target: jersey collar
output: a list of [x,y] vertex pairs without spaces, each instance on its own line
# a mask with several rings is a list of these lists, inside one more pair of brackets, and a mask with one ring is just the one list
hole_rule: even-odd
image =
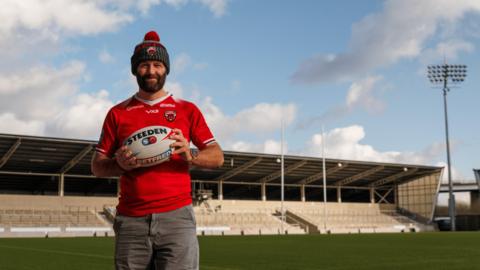
[[172,94],[167,92],[167,95],[164,96],[154,100],[146,100],[139,97],[138,96],[136,93],[134,96],[134,98],[139,101],[148,105],[153,106],[162,102],[168,98],[172,96]]

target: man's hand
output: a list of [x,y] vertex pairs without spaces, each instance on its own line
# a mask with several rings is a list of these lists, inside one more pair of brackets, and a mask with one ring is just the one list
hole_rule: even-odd
[[141,167],[141,164],[137,162],[136,158],[133,154],[128,148],[128,147],[124,145],[116,151],[115,155],[115,159],[121,169],[125,171],[128,171]]
[[191,162],[193,158],[190,151],[190,147],[189,143],[183,135],[182,131],[176,128],[172,130],[173,134],[170,137],[170,139],[177,141],[173,143],[172,142],[171,146],[174,150],[172,154],[179,154],[182,158],[184,160],[188,162]]

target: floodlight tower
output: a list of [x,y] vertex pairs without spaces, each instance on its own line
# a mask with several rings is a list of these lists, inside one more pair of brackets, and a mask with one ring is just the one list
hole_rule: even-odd
[[466,75],[467,65],[452,65],[445,63],[442,65],[432,65],[428,66],[428,78],[432,84],[437,85],[443,85],[444,109],[445,122],[446,142],[448,173],[449,195],[449,213],[451,225],[451,230],[456,231],[455,211],[455,198],[453,192],[453,186],[451,174],[451,160],[450,155],[449,132],[448,124],[447,105],[447,92],[451,90],[448,87],[448,83],[458,84],[464,81]]

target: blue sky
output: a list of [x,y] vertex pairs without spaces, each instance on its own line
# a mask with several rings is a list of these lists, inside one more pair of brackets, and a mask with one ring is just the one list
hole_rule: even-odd
[[[320,156],[322,140],[327,142],[327,157],[443,166],[445,162],[445,139],[441,90],[431,86],[426,78],[426,66],[430,64],[455,63],[468,65],[468,79],[448,94],[454,178],[473,179],[472,168],[480,168],[480,129],[477,123],[479,93],[480,33],[480,1],[454,1],[442,0],[352,1],[156,0],[47,1],[31,0],[21,2],[8,0],[2,4],[0,34],[0,131],[6,133],[89,139],[96,139],[105,114],[109,107],[127,98],[136,91],[136,83],[130,72],[130,57],[134,47],[148,30],[156,30],[170,54],[172,66],[166,88],[176,96],[196,102],[202,110],[223,149],[240,151],[278,153],[280,148],[280,124],[282,116],[286,123],[286,141],[289,154]],[[326,136],[320,133],[323,124]]]

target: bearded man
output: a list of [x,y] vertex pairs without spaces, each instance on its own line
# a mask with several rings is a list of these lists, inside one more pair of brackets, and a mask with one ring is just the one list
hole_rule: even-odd
[[[193,103],[173,97],[163,86],[170,71],[169,55],[156,32],[150,31],[145,36],[143,41],[135,47],[131,60],[131,71],[136,78],[139,88],[136,94],[111,108],[105,119],[99,141],[91,164],[93,174],[98,177],[120,176],[120,193],[114,225],[115,235],[115,267],[122,270],[131,269],[183,270],[199,268],[199,251],[191,193],[190,166],[213,168],[223,166],[223,152],[211,132],[201,112]],[[169,138],[175,141],[171,146],[174,150],[170,160],[153,166],[144,167],[123,143],[126,138],[135,131],[149,126],[161,126],[171,128],[174,134]],[[199,149],[190,149],[190,141]]]

